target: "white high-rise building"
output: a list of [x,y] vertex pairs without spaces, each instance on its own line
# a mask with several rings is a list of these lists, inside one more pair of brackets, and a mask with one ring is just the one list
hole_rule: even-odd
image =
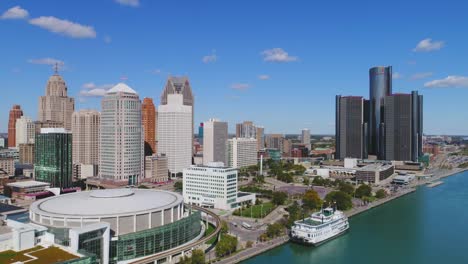
[[229,167],[239,168],[244,167],[255,165],[257,164],[257,140],[254,138],[234,138],[228,140],[228,149],[227,151],[228,155]]
[[311,130],[304,128],[306,129],[302,129],[302,144],[304,144],[310,152],[311,148],[310,131]]
[[102,108],[100,126],[100,143],[99,176],[105,179],[115,181],[124,181],[131,185],[136,184],[140,179],[144,177],[144,144],[141,113],[141,102],[137,93],[124,83],[119,83],[107,92],[102,100],[101,104]]
[[72,114],[72,139],[73,167],[74,177],[83,178],[97,176],[97,169],[99,162],[99,138],[100,116],[100,112],[93,110],[81,110]]
[[20,143],[21,144],[32,144],[34,143],[35,133],[35,125],[31,118],[24,116],[22,116],[16,120],[16,148],[19,148]]
[[171,177],[176,177],[178,173],[180,176],[184,169],[188,168],[192,163],[192,141],[193,137],[192,118],[192,106],[184,105],[184,98],[182,94],[168,94],[166,104],[161,104],[158,108],[158,123],[157,127],[158,149],[158,154],[165,154],[168,160],[168,168],[171,174]]
[[225,210],[232,210],[236,208],[241,204],[248,203],[255,204],[255,194],[244,194],[240,196],[238,194],[238,187],[237,185],[238,173],[237,169],[227,167],[226,168],[222,162],[215,162],[200,166],[194,166],[184,169],[183,176],[183,195],[185,203],[201,206]]
[[211,119],[204,123],[203,130],[203,143],[204,141],[203,150],[203,164],[207,164],[213,162],[223,162],[225,165],[227,162],[227,154],[226,149],[228,137],[228,126],[227,122],[222,122],[216,119]]

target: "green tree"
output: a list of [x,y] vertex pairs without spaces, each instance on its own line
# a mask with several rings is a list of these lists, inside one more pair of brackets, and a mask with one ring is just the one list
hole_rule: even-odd
[[253,242],[249,240],[249,241],[246,242],[246,248],[251,248],[253,246]]
[[320,176],[316,176],[315,178],[314,176],[313,182],[312,180],[313,185],[319,186],[323,186],[324,185],[323,181],[324,183],[324,179]]
[[355,194],[356,197],[360,198],[365,196],[370,197],[372,196],[372,189],[369,185],[363,184],[356,189]]
[[231,254],[235,252],[236,251],[238,242],[236,237],[225,234],[223,236],[222,234],[220,241],[216,244],[215,251],[217,256],[220,257],[226,256]]
[[339,189],[339,190],[344,192],[348,194],[349,195],[353,195],[354,191],[354,187],[353,185],[349,183],[344,183],[344,182],[340,184]]
[[285,202],[287,198],[287,194],[285,192],[281,192],[277,191],[279,192],[274,192],[272,198],[272,202],[276,205],[283,205]]
[[227,234],[229,230],[228,225],[226,221],[222,221],[221,224],[221,233],[223,234]]
[[386,197],[387,196],[387,192],[383,189],[379,189],[376,193],[376,198],[381,199]]
[[184,256],[179,262],[179,264],[205,264],[205,254],[202,250],[196,249],[192,251],[192,256],[190,257]]
[[287,226],[290,227],[294,224],[294,221],[300,220],[302,216],[302,212],[300,207],[296,200],[295,202],[294,200],[293,204],[288,207],[287,210],[289,214],[289,216],[287,220]]
[[308,190],[307,190],[304,195],[302,201],[304,209],[313,210],[320,207],[322,203],[322,201],[316,191],[312,189]]
[[266,235],[270,238],[274,238],[279,236],[283,234],[284,232],[284,228],[281,224],[277,223],[272,223],[274,224],[268,224],[267,226]]
[[347,210],[351,208],[352,208],[352,197],[346,193],[342,191],[332,191],[326,195],[325,200],[326,200],[328,204],[332,205],[336,202],[337,209],[340,210]]
[[176,191],[182,191],[183,189],[183,183],[182,181],[178,181],[174,183],[174,187]]
[[310,181],[309,178],[305,177],[304,176],[303,181],[304,185],[309,186],[310,185]]

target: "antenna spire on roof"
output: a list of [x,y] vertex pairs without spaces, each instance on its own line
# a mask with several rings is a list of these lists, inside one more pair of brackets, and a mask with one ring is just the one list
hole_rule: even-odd
[[57,76],[59,67],[58,65],[58,62],[56,62],[54,66],[54,74],[56,74]]

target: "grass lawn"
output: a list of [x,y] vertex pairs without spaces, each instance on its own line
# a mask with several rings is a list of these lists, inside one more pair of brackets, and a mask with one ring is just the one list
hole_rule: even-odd
[[[213,225],[209,224],[207,229],[205,231],[205,236],[207,236],[211,234],[215,231],[215,227]],[[205,243],[210,245],[214,243],[217,237],[218,236],[216,236],[212,238]]]
[[[8,250],[0,253],[0,263],[5,264],[13,263],[19,261],[24,262],[28,261],[27,264],[44,264],[55,263],[64,261],[78,258],[78,257],[62,250],[57,247],[51,247],[47,248],[39,247],[34,248],[18,252],[12,250]],[[37,260],[33,260],[29,257],[23,254],[28,254],[38,258]]]
[[239,216],[254,218],[263,218],[276,208],[274,204],[270,202],[267,202],[260,205],[254,205],[249,208],[242,209],[242,216],[239,209],[238,209],[232,214]]

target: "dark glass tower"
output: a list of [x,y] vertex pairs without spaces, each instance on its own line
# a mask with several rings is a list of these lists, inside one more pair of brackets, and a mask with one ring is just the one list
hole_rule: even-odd
[[46,129],[42,129],[40,134],[36,134],[35,143],[35,162],[34,167],[36,180],[50,183],[52,187],[67,188],[72,186],[72,135],[70,132],[66,132],[63,128],[50,128]]
[[367,145],[366,141],[367,137],[367,124],[365,116],[367,105],[367,100],[364,100],[363,97],[357,96],[342,96],[338,95],[336,98],[336,142],[335,146],[336,150],[335,154],[335,158],[339,159],[350,158],[358,158],[360,159],[367,158]]
[[380,159],[384,159],[384,139],[383,132],[385,129],[383,122],[384,116],[384,97],[392,94],[392,67],[390,66],[386,67],[380,66],[378,67],[374,67],[369,70],[370,91],[369,110],[369,121],[368,146],[369,154],[375,155]]

